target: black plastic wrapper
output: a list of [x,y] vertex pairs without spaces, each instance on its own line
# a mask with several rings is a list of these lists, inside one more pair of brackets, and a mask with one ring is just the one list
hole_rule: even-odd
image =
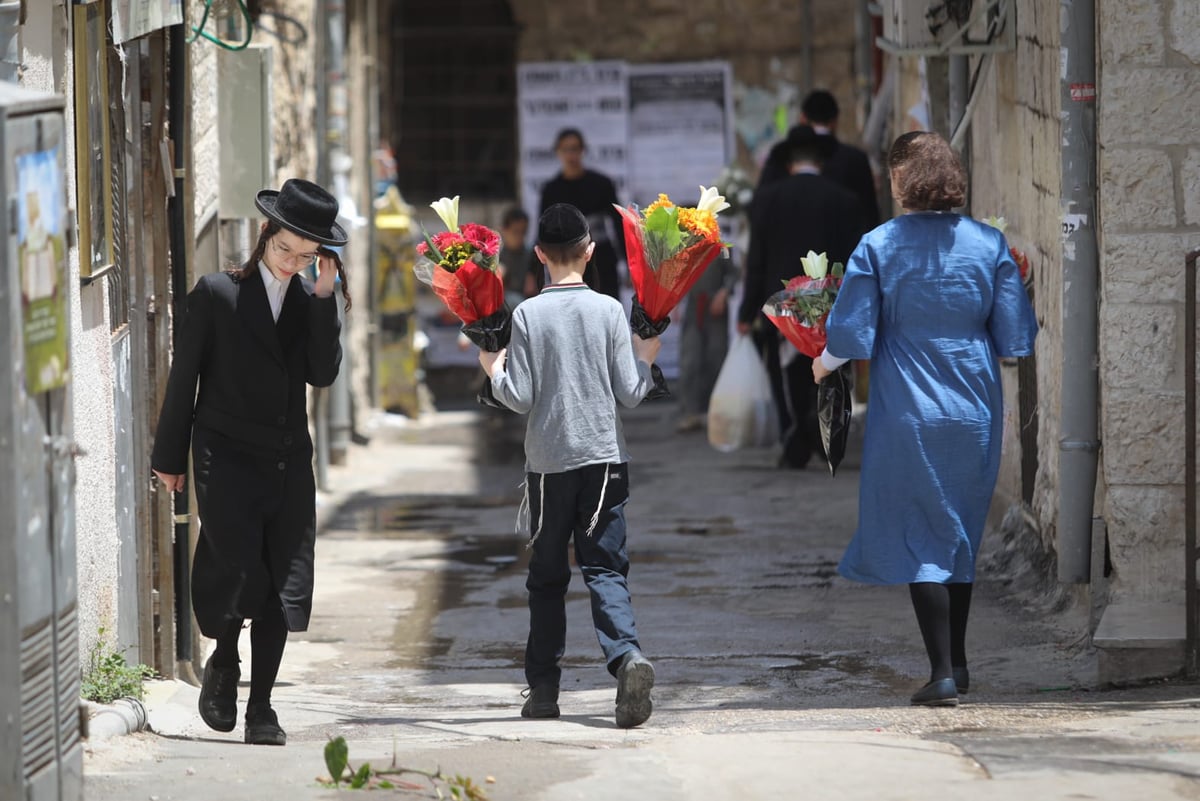
[[818,386],[817,407],[818,424],[822,443],[832,477],[835,473],[838,466],[844,457],[849,435],[852,412],[852,395],[851,364],[847,363],[823,379]]
[[[461,327],[462,333],[472,342],[482,350],[490,352],[497,352],[508,346],[511,336],[511,313],[505,306],[493,314]],[[494,408],[512,411],[494,397],[491,379],[486,377],[476,399],[480,404]]]
[[[633,298],[630,318],[631,328],[633,332],[644,339],[661,336],[668,327],[671,321],[669,316],[658,322],[651,321],[635,294]],[[654,363],[651,369],[654,385],[645,397],[645,400],[654,400],[672,397],[661,369]]]

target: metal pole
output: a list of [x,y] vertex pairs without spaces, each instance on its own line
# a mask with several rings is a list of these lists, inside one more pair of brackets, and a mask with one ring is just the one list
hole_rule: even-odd
[[[184,145],[186,102],[187,98],[184,68],[187,56],[186,34],[183,25],[174,25],[169,32],[170,68],[168,136],[174,144],[175,193],[168,201],[174,325],[173,331],[176,347],[186,312],[186,297],[189,290],[185,214],[185,193],[187,189],[182,176],[185,168],[186,149]],[[173,548],[176,627],[175,662],[190,663],[193,657],[192,609],[190,593],[190,528],[189,493],[185,490],[174,494],[174,543]]]
[[1091,534],[1099,449],[1098,414],[1098,257],[1096,233],[1095,23],[1094,0],[1074,0],[1063,5],[1061,40],[1065,60],[1061,85],[1062,148],[1061,203],[1063,210],[1063,346],[1061,422],[1058,530],[1058,578],[1065,583],[1087,583],[1090,579]]
[[1197,608],[1197,557],[1196,484],[1197,478],[1196,439],[1196,265],[1200,250],[1194,250],[1186,257],[1185,268],[1185,518],[1185,563],[1186,645],[1185,674],[1194,679],[1200,667],[1200,629],[1200,612]]

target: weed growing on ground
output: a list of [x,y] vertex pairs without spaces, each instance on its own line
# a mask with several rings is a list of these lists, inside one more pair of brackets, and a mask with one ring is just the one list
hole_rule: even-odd
[[82,677],[81,694],[84,699],[102,704],[108,704],[120,698],[130,697],[141,700],[144,695],[144,681],[154,676],[156,671],[143,664],[129,666],[123,653],[111,649],[104,641],[105,628],[99,628],[97,641],[91,648],[87,667]]
[[[450,776],[443,774],[440,768],[432,772],[398,766],[395,752],[391,764],[387,770],[374,770],[369,763],[364,763],[356,770],[349,761],[347,741],[340,736],[329,741],[324,750],[325,763],[331,778],[323,778],[318,780],[322,785],[339,789],[343,786],[355,790],[392,790],[400,792],[430,791],[432,798],[459,801],[487,801],[486,792],[469,777],[458,775]],[[428,786],[404,780],[398,777],[405,774],[423,777],[429,782]]]

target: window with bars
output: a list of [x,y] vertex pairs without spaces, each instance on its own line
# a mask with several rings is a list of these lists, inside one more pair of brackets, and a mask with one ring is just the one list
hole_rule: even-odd
[[479,199],[511,198],[516,193],[516,85],[515,74],[517,30],[509,4],[503,0],[406,0],[393,11],[391,29],[393,60],[393,82],[397,97],[391,99],[392,130],[398,132],[398,140],[390,143],[396,152],[400,188],[407,198],[418,198],[458,194]]

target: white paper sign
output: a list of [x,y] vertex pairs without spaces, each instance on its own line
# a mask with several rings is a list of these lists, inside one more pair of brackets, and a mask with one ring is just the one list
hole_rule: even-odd
[[576,128],[583,134],[587,148],[584,158],[587,167],[607,175],[616,185],[619,198],[624,199],[627,174],[627,65],[619,60],[588,63],[552,62],[520,64],[517,70],[518,86],[521,200],[536,229],[542,186],[559,172],[560,164],[554,150],[554,138],[563,128]]
[[712,186],[720,172],[730,162],[734,149],[734,124],[730,65],[724,61],[674,64],[630,65],[629,70],[629,188],[632,201],[642,207],[653,202],[659,193],[667,193],[676,204],[693,206],[699,197],[699,185]]

